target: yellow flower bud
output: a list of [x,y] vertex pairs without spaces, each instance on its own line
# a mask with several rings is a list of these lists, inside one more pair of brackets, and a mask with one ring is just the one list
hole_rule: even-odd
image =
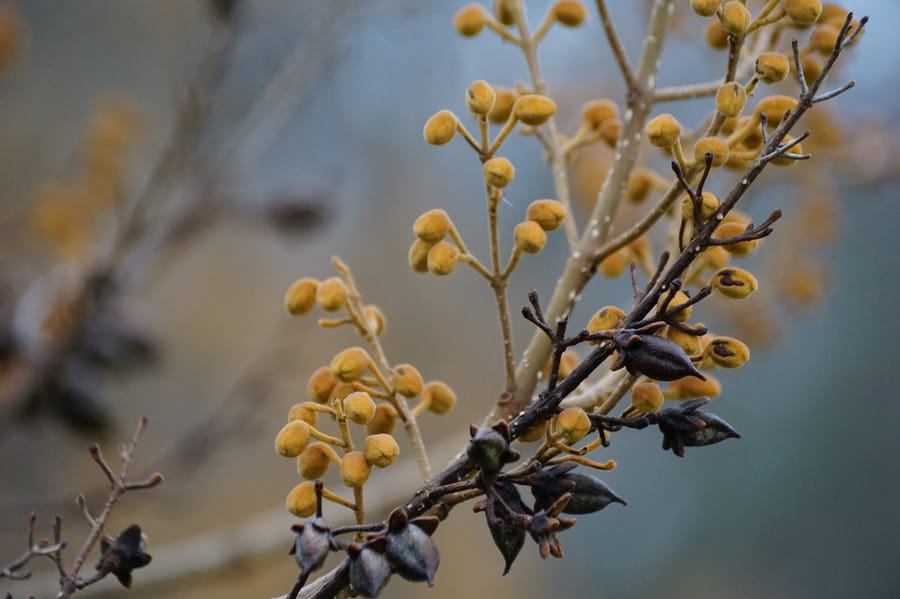
[[729,267],[718,270],[713,276],[710,283],[714,290],[726,297],[734,299],[743,299],[755,291],[758,287],[757,279],[750,273],[740,268]]
[[519,97],[514,103],[513,110],[517,118],[525,124],[532,126],[539,126],[545,122],[556,113],[557,107],[554,101],[545,96],[534,94],[528,94]]
[[747,96],[745,88],[738,82],[733,81],[724,84],[718,88],[716,96],[716,108],[719,113],[726,117],[734,117],[739,116],[745,105]]
[[625,195],[631,201],[637,203],[641,202],[646,199],[653,186],[653,172],[645,168],[636,168],[630,175],[626,188]]
[[366,350],[361,347],[352,347],[339,352],[333,359],[330,366],[332,372],[337,380],[348,383],[361,379],[371,365],[371,359]]
[[[621,308],[614,306],[605,306],[597,311],[590,320],[586,328],[591,333],[596,333],[601,331],[612,330],[618,328],[621,322],[625,317],[625,313]],[[600,343],[592,341],[591,345]]]
[[378,306],[371,304],[363,306],[363,315],[369,328],[377,335],[382,334],[386,325],[386,320],[384,315]]
[[496,99],[496,92],[490,84],[483,80],[477,80],[468,87],[466,94],[466,100],[469,110],[476,115],[486,115],[491,111]]
[[690,5],[693,12],[699,16],[708,17],[715,14],[720,4],[720,0],[691,0]]
[[366,425],[373,417],[375,412],[376,406],[374,401],[368,393],[360,391],[356,391],[346,396],[342,402],[344,413],[349,420],[360,425]]
[[295,404],[289,409],[288,420],[289,422],[296,421],[301,421],[310,426],[315,427],[317,422],[317,412],[309,407],[309,402],[304,402],[302,403]]
[[519,442],[530,443],[543,439],[546,433],[547,422],[545,421],[531,427],[518,437]]
[[705,250],[701,256],[703,266],[708,269],[717,270],[726,266],[730,258],[730,254],[721,246],[712,246]]
[[772,84],[784,80],[790,71],[790,63],[787,57],[783,54],[776,52],[766,52],[759,55],[756,60],[755,69],[756,77],[765,84]]
[[724,49],[728,47],[728,33],[723,27],[718,19],[711,19],[708,24],[705,33],[705,38],[709,46],[714,49]]
[[[712,237],[716,239],[723,239],[742,234],[746,228],[744,224],[732,221],[723,221],[715,230]],[[760,240],[746,240],[722,246],[728,252],[734,256],[746,256],[752,253],[758,246]]]
[[696,142],[694,149],[694,157],[697,162],[703,164],[705,160],[705,154],[709,152],[712,156],[712,166],[719,167],[723,165],[727,162],[729,155],[729,147],[726,141],[718,137],[713,136],[703,138]]
[[486,161],[483,165],[483,175],[486,182],[493,187],[498,188],[503,188],[512,180],[515,175],[515,170],[511,162],[506,157],[496,157]]
[[308,445],[298,457],[297,466],[298,474],[303,478],[307,480],[314,480],[323,477],[327,471],[330,464],[337,456],[332,448],[324,443],[320,442],[315,442]]
[[445,414],[453,408],[456,402],[456,396],[452,389],[445,383],[438,381],[431,381],[425,385],[422,394],[422,400],[426,405],[428,410],[439,415]]
[[845,21],[848,13],[848,10],[838,4],[829,2],[822,5],[822,10],[817,21],[820,23],[824,23],[832,21],[839,21],[842,25]]
[[632,389],[631,398],[631,405],[642,413],[653,413],[658,411],[663,404],[664,400],[663,394],[660,388],[656,383],[650,382],[637,383]]
[[579,407],[565,409],[557,415],[556,430],[559,434],[561,439],[565,444],[570,445],[578,441],[587,435],[591,428],[591,422],[586,412]]
[[536,253],[540,251],[546,243],[547,237],[545,231],[538,223],[531,220],[526,220],[516,225],[514,232],[514,238],[515,246],[520,250],[526,253]]
[[[703,220],[707,220],[713,215],[720,205],[719,201],[713,193],[704,191],[702,194],[701,209],[701,215]],[[693,219],[693,202],[689,196],[685,196],[682,202],[682,217],[689,221]]]
[[329,396],[329,400],[343,400],[349,395],[357,390],[353,383],[347,382],[340,382],[335,385]]
[[513,0],[494,0],[492,8],[495,18],[504,25],[509,26],[515,24],[515,14]]
[[367,433],[371,435],[383,433],[388,434],[392,432],[398,416],[396,409],[388,403],[383,403],[376,406],[375,414],[366,426]]
[[430,249],[427,255],[427,267],[430,272],[436,275],[448,275],[454,270],[459,254],[459,252],[456,246],[446,241],[439,241]]
[[316,513],[317,501],[317,497],[315,491],[315,486],[313,482],[308,480],[297,485],[290,491],[286,499],[286,507],[289,512],[294,515],[301,518],[307,518],[312,516]]
[[426,142],[433,145],[443,145],[451,141],[456,133],[457,123],[457,118],[451,111],[444,109],[436,113],[427,120],[423,130],[423,136]]
[[670,382],[664,394],[667,397],[675,399],[687,399],[704,396],[712,398],[721,394],[721,386],[718,380],[708,373],[703,373],[707,380],[703,381],[693,376],[689,376]]
[[309,426],[304,422],[300,420],[294,420],[285,425],[276,436],[274,446],[277,453],[285,457],[297,457],[306,447],[309,441],[310,435]]
[[394,437],[389,434],[375,434],[367,437],[365,441],[363,453],[368,464],[381,468],[385,468],[393,463],[399,455],[399,447]]
[[422,377],[417,369],[410,364],[402,364],[395,367],[392,372],[391,385],[394,390],[399,394],[405,397],[410,398],[418,396],[422,391],[424,384]]
[[615,147],[619,137],[623,125],[621,119],[616,118],[605,121],[600,128],[599,133],[601,140],[611,148]]
[[566,349],[561,356],[559,370],[558,374],[560,379],[567,377],[576,368],[580,361],[580,357],[574,349]]
[[645,129],[649,142],[654,146],[665,149],[671,148],[675,143],[681,132],[681,126],[670,113],[665,113],[651,119],[646,125]]
[[[669,312],[686,303],[690,299],[688,295],[682,291],[677,291],[664,311]],[[687,307],[673,314],[670,318],[676,322],[684,322],[688,320],[692,312],[693,306],[687,306]],[[660,298],[658,305],[658,310],[662,311],[663,304],[668,294],[664,293]]]
[[362,451],[355,450],[347,453],[342,459],[340,469],[340,476],[345,485],[351,488],[358,488],[363,486],[368,479],[371,473],[371,467],[365,455]]
[[460,34],[466,37],[473,37],[479,34],[490,18],[490,16],[487,12],[481,5],[473,3],[465,6],[456,13],[453,20],[453,26]]
[[443,239],[449,231],[451,222],[446,212],[441,209],[434,209],[426,212],[417,218],[413,226],[413,230],[416,236],[423,241],[430,243],[434,243]]
[[609,120],[618,118],[619,112],[617,105],[613,100],[604,98],[591,101],[584,105],[582,109],[582,117],[584,125],[587,129],[594,131],[598,131],[603,123]]
[[326,367],[319,367],[311,376],[307,384],[307,392],[310,399],[318,403],[326,403],[328,400],[337,382],[330,368]]
[[561,24],[568,27],[576,27],[582,24],[587,17],[587,11],[584,5],[577,0],[558,0],[551,8],[551,10],[556,20]]
[[496,96],[493,106],[488,114],[489,121],[496,124],[505,123],[511,114],[518,95],[515,90],[495,85],[494,89]]
[[427,257],[430,250],[434,244],[423,241],[420,239],[416,239],[411,246],[408,255],[408,262],[413,271],[421,273],[428,272],[428,266]]
[[756,116],[762,113],[766,114],[768,127],[773,128],[778,126],[786,112],[795,108],[797,104],[797,100],[793,97],[781,95],[773,95],[762,99],[757,105],[755,111]]
[[316,279],[310,278],[301,278],[291,285],[286,294],[284,302],[287,310],[291,315],[298,315],[303,314],[311,310],[314,306],[316,302],[317,291],[319,283]]
[[718,14],[720,23],[725,31],[734,36],[740,36],[744,34],[750,25],[751,19],[751,14],[744,4],[739,0],[728,0],[721,8]]
[[801,58],[801,67],[806,81],[810,83],[816,80],[822,72],[823,66],[822,62],[816,57],[812,55],[807,55],[802,57]]
[[704,357],[710,358],[716,365],[727,368],[736,368],[741,366],[749,360],[750,356],[749,348],[742,342],[736,339],[728,337],[716,337],[709,342],[704,351]]
[[737,209],[732,209],[723,217],[722,223],[737,223],[742,225],[742,231],[753,221],[749,216]]
[[665,337],[682,348],[689,357],[700,356],[702,349],[700,339],[698,336],[687,333],[676,327],[666,326]]
[[820,0],[785,0],[784,9],[793,24],[800,27],[804,27],[814,24],[824,10]]
[[[784,156],[780,156],[771,160],[773,165],[780,166],[791,166],[797,161],[790,157]],[[788,153],[800,155],[803,154],[803,149],[802,144],[798,143],[791,147]],[[783,142],[785,145],[795,140],[791,135],[785,135]]]
[[530,204],[527,210],[527,219],[536,222],[544,231],[552,231],[559,227],[566,215],[564,204],[556,200],[548,199],[535,200]]
[[818,26],[812,33],[809,40],[809,46],[815,50],[823,54],[828,55],[832,52],[837,42],[840,28],[826,24]]
[[340,309],[346,304],[348,291],[342,279],[338,277],[332,277],[325,280],[320,283],[317,290],[316,299],[319,304],[324,310],[332,312]]
[[630,257],[627,248],[623,247],[615,251],[600,262],[599,266],[599,270],[603,276],[610,278],[614,278],[619,276],[625,272],[630,262]]

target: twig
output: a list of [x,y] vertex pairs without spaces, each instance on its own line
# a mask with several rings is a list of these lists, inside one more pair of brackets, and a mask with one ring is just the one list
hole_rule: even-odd
[[631,65],[608,11],[607,5],[605,0],[597,0],[596,4],[602,25],[614,56],[622,75],[628,89],[633,89],[636,85],[636,79]]

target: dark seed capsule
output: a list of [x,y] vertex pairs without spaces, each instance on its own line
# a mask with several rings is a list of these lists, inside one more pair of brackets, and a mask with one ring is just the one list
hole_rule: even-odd
[[402,577],[415,582],[427,581],[429,585],[433,585],[434,575],[440,562],[438,551],[431,537],[439,521],[436,517],[418,518],[408,522],[405,514],[395,515],[403,510],[395,510],[389,517],[386,554],[387,558]]
[[622,362],[631,375],[643,375],[655,380],[666,381],[671,381],[687,376],[691,376],[704,380],[706,379],[695,367],[688,356],[680,346],[666,338],[650,335],[635,334],[629,331],[623,331],[615,340]]
[[321,518],[314,518],[301,525],[296,525],[291,528],[298,534],[291,550],[299,567],[305,572],[312,572],[321,567],[330,550],[330,529],[326,521]]
[[705,422],[705,426],[684,436],[684,446],[702,446],[711,445],[732,438],[740,438],[740,434],[726,422],[713,414],[702,412],[695,413]]
[[354,589],[362,595],[368,597],[376,597],[387,582],[392,572],[391,565],[384,553],[386,546],[386,541],[383,536],[360,546],[351,544],[347,550],[350,557],[349,570],[349,576],[350,582]]
[[506,463],[510,450],[508,440],[499,432],[492,428],[483,427],[470,430],[471,438],[467,447],[467,456],[484,471],[496,472]]

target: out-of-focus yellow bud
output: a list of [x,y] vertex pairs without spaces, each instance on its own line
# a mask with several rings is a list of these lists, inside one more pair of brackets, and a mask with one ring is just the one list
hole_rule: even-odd
[[690,5],[693,12],[699,16],[706,17],[714,15],[719,7],[720,3],[720,0],[691,0]]
[[674,399],[687,399],[704,396],[712,398],[721,394],[721,385],[717,379],[708,373],[704,373],[706,380],[704,381],[692,376],[684,377],[680,379],[670,382],[664,394],[667,397]]
[[336,311],[340,309],[346,304],[348,291],[342,279],[338,277],[331,277],[321,282],[318,287],[316,296],[316,300],[323,309],[330,312]]
[[308,402],[301,403],[295,404],[289,409],[288,422],[300,420],[310,426],[315,427],[317,422],[317,412],[309,407],[309,405],[315,405]]
[[824,9],[820,0],[785,0],[784,9],[793,24],[800,27],[806,27],[811,25],[816,22]]
[[689,357],[699,356],[702,350],[699,337],[683,331],[676,327],[668,326],[665,333],[665,337],[682,348]]
[[773,128],[778,126],[786,112],[795,108],[797,104],[797,100],[793,97],[782,95],[773,95],[762,99],[757,105],[754,113],[758,117],[760,113],[765,113],[768,127]]
[[600,262],[599,266],[599,270],[603,276],[610,278],[614,278],[619,276],[627,270],[630,259],[628,249],[623,247],[615,251]]
[[721,138],[714,136],[706,137],[697,141],[694,147],[694,157],[696,161],[702,164],[705,162],[705,154],[709,152],[712,156],[712,166],[717,167],[723,166],[727,162],[729,155],[729,147],[726,141]]
[[316,442],[308,445],[298,457],[297,468],[298,474],[306,480],[314,480],[322,477],[326,473],[331,462],[338,459],[336,454],[332,448],[326,444],[321,442]]
[[[726,239],[743,233],[746,229],[746,225],[736,222],[729,222],[723,221],[715,230],[712,237],[716,239]],[[735,256],[746,256],[752,253],[758,246],[760,240],[746,240],[722,246],[726,251]]]
[[319,284],[318,280],[311,278],[301,278],[292,284],[285,295],[285,306],[288,312],[292,315],[297,315],[304,314],[311,310],[315,305],[316,301],[317,291]]
[[[689,301],[689,296],[682,291],[677,291],[664,311],[668,312],[676,309]],[[693,309],[692,305],[687,307],[673,314],[670,318],[676,322],[684,322],[689,319]],[[667,295],[665,294],[659,298],[658,308],[660,311]]]
[[427,258],[430,250],[434,244],[423,241],[420,239],[416,239],[411,246],[408,255],[408,263],[414,272],[424,273],[428,271],[428,265]]
[[576,27],[582,24],[587,17],[587,11],[584,5],[578,0],[558,0],[551,8],[555,19],[561,24],[568,27]]
[[530,443],[543,439],[546,433],[547,421],[544,421],[528,429],[518,437],[519,442]]
[[472,37],[476,36],[480,33],[491,17],[483,7],[479,4],[474,3],[465,6],[456,13],[453,20],[453,26],[460,34],[466,37]]
[[[720,203],[713,193],[703,191],[701,198],[701,216],[704,221],[709,219],[715,212],[718,208]],[[693,219],[693,202],[690,197],[686,196],[682,201],[682,217],[687,220]]]
[[718,14],[720,23],[725,31],[734,36],[742,36],[747,30],[751,21],[751,14],[745,5],[739,0],[728,0],[721,8]]
[[326,403],[330,397],[332,391],[337,383],[336,379],[330,368],[326,367],[319,367],[311,376],[307,384],[307,392],[310,399],[318,403]]
[[430,249],[427,255],[427,267],[430,272],[436,275],[449,275],[454,269],[458,260],[459,252],[456,246],[446,241],[439,241]]
[[380,335],[384,331],[386,324],[385,316],[378,306],[373,304],[368,304],[363,307],[363,315],[369,327],[376,335]]
[[619,114],[618,107],[614,101],[606,98],[593,100],[585,104],[582,109],[582,117],[584,125],[587,129],[598,132],[600,128],[606,121],[618,118]]
[[392,432],[398,416],[396,409],[388,403],[383,403],[376,406],[375,414],[366,426],[367,434],[388,434]]
[[708,24],[705,33],[705,38],[709,46],[714,49],[724,49],[728,47],[728,33],[723,27],[718,19],[711,19]]
[[457,399],[455,394],[451,388],[445,383],[438,381],[431,381],[425,385],[422,394],[422,400],[426,405],[428,410],[436,414],[442,415],[450,411],[454,406]]
[[488,118],[490,122],[497,124],[503,123],[507,121],[511,114],[518,95],[516,91],[512,89],[499,86],[494,87],[496,95],[493,106],[488,114]]
[[545,96],[534,94],[529,94],[518,97],[513,106],[513,111],[518,119],[526,125],[535,126],[539,126],[545,122],[556,113],[557,107],[554,101]]
[[663,404],[664,400],[663,394],[660,388],[656,383],[650,382],[637,383],[632,389],[631,398],[631,403],[634,408],[643,413],[653,413],[658,411]]
[[376,407],[375,402],[367,392],[359,391],[350,394],[345,397],[342,402],[344,413],[349,420],[360,425],[364,425],[371,421],[374,415]]

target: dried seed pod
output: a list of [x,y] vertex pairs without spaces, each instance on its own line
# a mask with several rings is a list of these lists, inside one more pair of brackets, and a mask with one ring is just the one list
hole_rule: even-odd
[[602,275],[609,278],[615,278],[621,275],[627,270],[630,259],[628,249],[623,247],[615,251],[602,260],[599,265],[599,270]]
[[378,306],[371,304],[363,306],[363,315],[369,328],[377,335],[381,335],[385,329],[386,323],[385,316]]
[[538,223],[544,231],[552,231],[559,227],[566,215],[565,207],[561,202],[551,199],[541,199],[533,202],[528,206],[527,213],[527,219]]
[[332,373],[337,380],[348,383],[359,380],[367,371],[371,363],[371,359],[365,349],[357,346],[345,349],[337,354],[333,359],[330,366]]
[[739,0],[730,0],[723,5],[718,13],[719,20],[724,30],[730,34],[736,36],[742,36],[747,30],[751,21],[751,14],[745,5]]
[[704,350],[704,356],[709,358],[719,366],[726,368],[736,368],[741,366],[749,360],[750,356],[749,348],[742,342],[734,338],[726,337],[718,337],[711,340]]
[[328,555],[331,548],[331,532],[327,521],[320,517],[315,517],[301,524],[296,524],[290,528],[297,534],[290,552],[294,557],[302,572],[309,573],[319,569]]
[[534,484],[530,487],[535,500],[534,510],[539,511],[550,509],[563,495],[569,494],[570,499],[561,512],[575,515],[595,513],[612,503],[627,503],[613,492],[601,481],[593,476],[571,471],[575,464],[569,463],[547,467],[536,474]]
[[631,405],[642,413],[652,413],[656,412],[662,407],[664,400],[663,393],[657,384],[652,382],[637,383],[632,389],[631,398]]
[[[762,99],[757,105],[755,111],[755,118],[764,113],[767,118],[767,127],[774,128],[778,126],[786,112],[795,108],[797,104],[797,100],[793,97],[782,95],[773,95]],[[745,139],[745,144],[749,145]]]
[[362,451],[355,450],[344,455],[341,461],[340,472],[341,478],[345,485],[351,488],[358,488],[363,486],[368,479],[371,473],[371,467],[365,455]]
[[[146,538],[139,524],[132,524],[122,531],[114,538],[103,535],[100,541],[101,557],[95,568],[101,576],[112,573],[124,587],[130,588],[132,583],[132,571],[146,566],[152,560],[151,556],[144,551]],[[11,598],[11,593],[6,595]],[[46,545],[42,541],[40,545]]]
[[663,441],[662,446],[664,450],[672,450],[675,455],[683,457],[685,447],[710,445],[731,438],[741,437],[732,427],[716,416],[697,410],[711,400],[707,397],[699,397],[688,401],[678,407],[662,410],[659,414],[658,426],[663,435]]
[[816,22],[824,9],[820,0],[785,0],[784,9],[793,24],[799,27],[806,27],[811,25]]
[[637,203],[641,202],[646,199],[653,187],[654,174],[651,170],[644,168],[636,168],[630,175],[626,188],[625,195],[631,201]]
[[[682,291],[677,291],[669,302],[664,311],[669,312],[676,309],[689,301],[689,296]],[[675,322],[684,322],[688,320],[692,312],[693,307],[689,305],[683,309],[673,314],[668,318]],[[667,296],[664,294],[660,299],[658,303],[658,311],[662,312],[663,305]]]
[[416,239],[411,246],[408,255],[408,263],[414,272],[423,273],[428,272],[428,266],[427,257],[429,252],[433,245],[420,239]]
[[714,15],[718,9],[721,2],[721,0],[691,0],[690,5],[693,12],[699,16],[706,17]]
[[526,253],[537,253],[541,251],[546,243],[547,238],[545,230],[536,222],[531,220],[526,220],[516,225],[514,232],[514,242],[516,247],[520,250]]
[[674,399],[689,399],[703,396],[712,398],[721,395],[721,385],[717,379],[711,375],[705,373],[705,380],[701,380],[691,376],[678,379],[670,382],[665,392],[665,396]]
[[726,422],[713,414],[701,412],[701,417],[705,424],[702,428],[689,432],[684,439],[684,445],[688,447],[700,447],[715,444],[728,439],[735,438],[740,438],[740,434]]
[[326,403],[330,398],[332,392],[338,382],[330,368],[323,366],[316,370],[311,376],[307,384],[307,393],[310,399],[318,403]]
[[776,52],[766,52],[758,55],[755,65],[755,69],[756,77],[765,84],[772,84],[784,80],[790,71],[790,63],[786,55]]
[[449,230],[451,222],[446,212],[441,209],[434,209],[426,212],[417,218],[413,226],[413,230],[416,236],[421,240],[428,243],[435,243],[443,239],[447,234]]
[[503,123],[507,121],[511,114],[518,95],[516,91],[512,89],[499,86],[494,87],[496,95],[493,107],[488,114],[488,118],[490,122],[497,124]]
[[422,377],[418,370],[410,364],[401,364],[394,367],[392,371],[391,381],[391,385],[394,391],[405,397],[410,398],[418,396],[422,391],[424,384]]
[[400,576],[414,582],[426,581],[431,586],[440,561],[437,549],[431,538],[439,522],[437,517],[425,517],[408,520],[408,515],[400,508],[396,508],[388,517],[387,547],[385,554]]
[[398,415],[396,409],[388,403],[383,403],[376,406],[375,414],[366,426],[367,433],[371,435],[374,434],[389,434],[393,431]]
[[444,276],[450,274],[454,269],[457,263],[459,255],[459,251],[456,246],[446,241],[439,241],[427,252],[427,265],[428,271],[435,275]]
[[505,422],[500,423],[491,427],[470,427],[470,438],[466,451],[468,457],[482,470],[486,472],[497,472],[506,463],[519,457],[516,453],[510,450],[509,443],[509,429]]
[[747,95],[744,87],[738,82],[733,81],[724,84],[719,87],[716,96],[716,108],[718,113],[726,117],[735,117],[739,116],[745,106]]
[[539,126],[545,122],[556,113],[557,107],[554,101],[545,96],[534,94],[527,94],[517,98],[513,106],[513,111],[515,115],[522,123],[532,126]]
[[330,312],[340,310],[346,303],[348,295],[348,291],[342,279],[338,277],[331,277],[321,282],[317,289],[316,300],[323,309]]
[[317,412],[309,407],[308,402],[295,404],[290,408],[288,416],[288,422],[295,421],[301,421],[310,426],[315,427],[317,422]]
[[515,175],[515,170],[511,162],[506,157],[497,157],[486,161],[483,165],[483,175],[487,184],[499,189],[508,185]]
[[708,45],[714,49],[724,49],[728,47],[728,33],[723,27],[718,19],[711,19],[708,24],[705,33],[705,38]]
[[660,148],[667,149],[671,148],[679,137],[682,129],[680,125],[671,114],[665,113],[655,117],[646,123],[645,130],[649,142],[653,145]]
[[618,107],[614,101],[606,98],[593,100],[585,104],[582,109],[582,119],[584,127],[592,131],[599,131],[602,125],[609,120],[618,118],[619,114]]
[[576,27],[582,24],[587,17],[587,11],[584,5],[578,0],[557,0],[551,8],[552,13],[557,22],[568,27]]
[[503,574],[507,574],[524,544],[526,537],[526,532],[507,512],[507,507],[515,514],[525,514],[529,511],[522,501],[520,494],[514,485],[510,483],[497,483],[493,487],[503,504],[501,505],[496,497],[491,495],[483,503],[486,519],[493,541],[503,557],[505,562]]
[[423,129],[423,136],[426,142],[433,145],[443,145],[449,143],[455,135],[458,122],[457,117],[449,110],[443,109],[431,116],[426,122]]
[[643,375],[655,380],[670,381],[686,376],[694,376],[702,380],[706,378],[694,366],[690,359],[678,345],[667,339],[651,335],[641,335],[625,329],[617,335],[615,340],[619,355],[612,367],[614,370],[624,366],[631,375]]
[[[625,317],[625,313],[622,309],[615,306],[605,306],[597,311],[592,317],[586,328],[591,333],[595,333],[618,328],[620,324]],[[597,345],[598,341],[592,341],[589,343]]]
[[714,290],[726,297],[734,299],[743,299],[755,291],[758,287],[757,279],[749,272],[739,268],[729,267],[718,270],[713,276],[710,283]]
[[[734,221],[730,222],[724,221],[716,228],[712,236],[715,239],[727,239],[744,233],[746,229],[746,225]],[[729,253],[734,256],[744,257],[755,251],[759,244],[759,239],[746,240],[721,246]]]
[[484,8],[479,4],[474,3],[465,6],[456,13],[453,20],[453,26],[460,34],[466,37],[473,37],[478,35],[489,21],[490,16]]
[[304,422],[300,420],[294,420],[285,425],[276,436],[275,441],[275,452],[285,457],[298,457],[306,447],[309,441],[310,435],[309,426]]
[[425,385],[422,394],[423,401],[426,405],[428,410],[439,415],[445,414],[453,408],[456,402],[456,396],[452,389],[445,383],[438,381],[431,381]]
[[578,441],[587,435],[591,429],[591,422],[586,412],[582,408],[576,407],[574,408],[568,408],[559,413],[556,420],[556,430],[563,442],[570,445]]
[[308,445],[298,457],[297,466],[298,473],[303,479],[312,480],[322,478],[327,471],[330,464],[337,456],[333,449],[324,443],[320,442],[316,442]]
[[[716,211],[721,203],[713,193],[704,191],[701,198],[701,216],[704,221],[709,219]],[[691,197],[687,196],[682,200],[682,217],[686,220],[690,221],[693,217],[693,203]]]
[[284,301],[287,311],[292,315],[299,315],[307,313],[315,306],[318,288],[319,284],[318,280],[311,278],[301,278],[292,284],[286,293]]
[[392,572],[392,565],[385,555],[387,543],[385,537],[377,537],[361,546],[353,543],[346,548],[349,558],[348,574],[351,585],[357,592],[366,597],[376,597],[388,581]]
[[477,80],[468,87],[466,94],[466,100],[469,110],[476,115],[485,115],[490,112],[496,99],[496,93],[489,83],[483,80]]
[[396,460],[399,455],[399,447],[396,441],[392,435],[381,433],[383,434],[368,435],[365,441],[363,453],[367,462],[371,465],[380,468],[384,468],[390,465]]
[[351,421],[360,425],[366,425],[373,417],[375,412],[376,406],[374,401],[368,393],[363,391],[357,391],[350,394],[343,399],[342,404],[345,415]]
[[726,141],[721,138],[714,136],[703,138],[697,141],[694,147],[694,157],[697,162],[702,164],[705,160],[705,156],[708,152],[712,155],[712,166],[717,167],[723,166],[728,160],[729,156],[729,147]]
[[298,517],[304,518],[312,516],[316,512],[317,502],[317,498],[313,481],[308,480],[297,485],[288,493],[286,500],[286,507],[289,512]]

